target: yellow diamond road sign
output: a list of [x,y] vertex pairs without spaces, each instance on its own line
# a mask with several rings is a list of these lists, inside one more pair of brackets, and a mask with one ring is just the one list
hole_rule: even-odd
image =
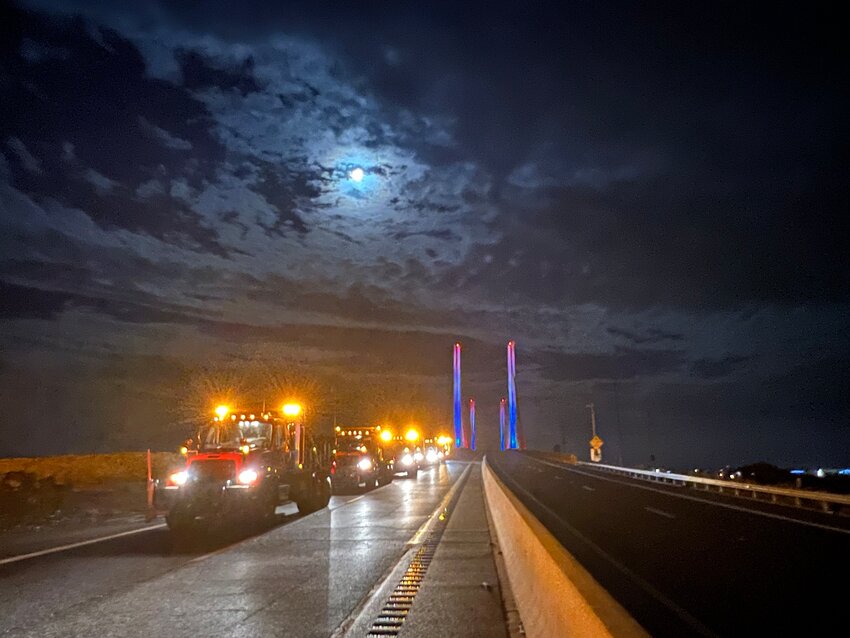
[[601,438],[597,436],[595,436],[589,441],[590,445],[593,449],[597,449],[597,450],[601,448],[603,444],[603,442]]

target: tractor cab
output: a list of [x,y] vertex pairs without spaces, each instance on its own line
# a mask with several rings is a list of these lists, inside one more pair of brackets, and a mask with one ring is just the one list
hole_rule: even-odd
[[391,482],[393,476],[392,459],[386,457],[382,448],[379,444],[380,426],[374,427],[356,427],[349,428],[337,427],[334,442],[334,458],[332,466],[332,483],[335,490],[340,493],[350,489],[368,490]]

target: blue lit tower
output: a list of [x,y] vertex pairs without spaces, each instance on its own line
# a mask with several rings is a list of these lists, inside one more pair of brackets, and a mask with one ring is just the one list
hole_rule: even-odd
[[459,342],[454,343],[453,358],[453,368],[454,390],[453,395],[454,405],[454,409],[453,413],[454,417],[455,445],[458,448],[464,447],[465,443],[463,429],[462,407],[461,400],[461,346]]
[[500,448],[500,450],[505,450],[506,444],[506,399],[502,398],[500,402],[499,413]]
[[508,449],[519,449],[517,433],[517,400],[515,380],[515,343],[512,339],[507,345],[508,390],[508,408],[509,426]]
[[470,444],[469,446],[471,450],[475,450],[476,444],[476,413],[475,400],[471,398],[469,401],[469,413],[470,435]]

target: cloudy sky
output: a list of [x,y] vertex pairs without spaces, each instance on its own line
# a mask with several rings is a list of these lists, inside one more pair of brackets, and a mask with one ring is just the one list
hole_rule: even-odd
[[[41,2],[2,5],[0,56],[0,455],[168,447],[181,438],[174,416],[198,372],[252,370],[259,360],[374,394],[416,397],[410,417],[450,424],[451,347],[456,339],[464,344],[464,396],[476,396],[481,440],[496,441],[498,402],[505,391],[504,342],[516,339],[520,412],[530,447],[549,449],[557,443],[586,457],[590,401],[596,405],[605,461],[640,464],[717,466],[762,461],[785,465],[850,465],[850,247],[845,19],[823,4],[792,10],[774,4],[694,3],[339,3],[211,2]],[[341,402],[335,409],[342,421],[371,418]]]

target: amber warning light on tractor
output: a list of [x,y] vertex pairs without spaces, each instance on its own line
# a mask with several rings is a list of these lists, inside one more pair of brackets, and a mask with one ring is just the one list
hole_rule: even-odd
[[285,403],[282,408],[283,413],[287,416],[292,417],[298,416],[302,411],[302,406],[297,403]]

